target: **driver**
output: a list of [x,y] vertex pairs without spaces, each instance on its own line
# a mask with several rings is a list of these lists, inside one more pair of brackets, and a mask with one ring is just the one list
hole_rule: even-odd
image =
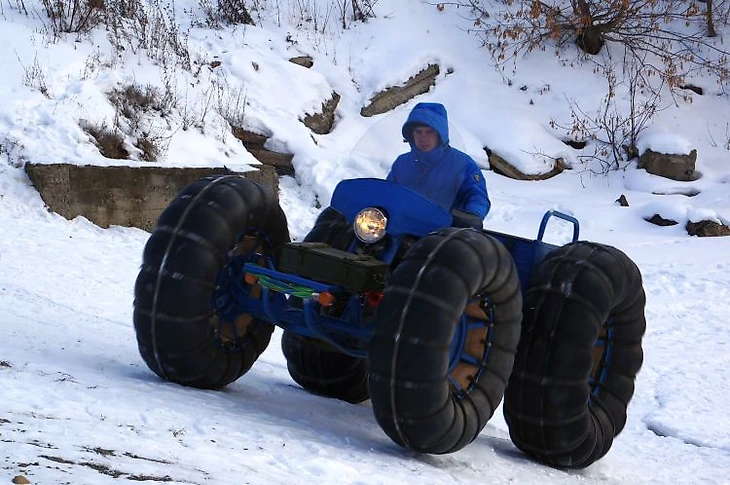
[[417,104],[412,110],[402,128],[402,135],[410,144],[412,150],[397,157],[387,176],[387,180],[403,185],[430,199],[450,211],[454,217],[455,225],[473,226],[480,228],[491,206],[484,177],[476,163],[470,156],[454,148],[449,145],[448,121],[446,108],[440,103],[422,103]]

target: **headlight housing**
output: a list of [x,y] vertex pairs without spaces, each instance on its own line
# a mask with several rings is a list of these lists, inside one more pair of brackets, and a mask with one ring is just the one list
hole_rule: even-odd
[[361,241],[367,244],[372,244],[382,239],[386,235],[387,218],[384,212],[377,208],[369,207],[360,211],[354,219],[353,228],[356,235]]

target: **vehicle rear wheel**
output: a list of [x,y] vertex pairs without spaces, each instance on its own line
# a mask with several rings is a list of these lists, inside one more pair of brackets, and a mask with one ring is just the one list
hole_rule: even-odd
[[359,403],[368,399],[366,361],[343,353],[335,349],[325,342],[286,331],[282,335],[281,342],[283,353],[287,360],[287,368],[294,381],[311,393],[341,400],[352,403]]
[[645,330],[645,296],[639,269],[624,253],[613,247],[589,242],[576,242],[554,250],[536,268],[525,294],[523,329],[514,369],[505,394],[504,413],[513,443],[530,457],[554,467],[583,468],[605,455],[625,424],[627,407],[633,395],[635,378],[643,362],[641,341]]
[[[271,324],[236,310],[234,298],[220,285],[229,261],[238,255],[255,255],[252,261],[274,255],[280,246],[289,240],[285,216],[272,193],[257,184],[239,176],[228,175],[201,179],[184,188],[162,213],[144,249],[142,266],[135,284],[134,325],[140,354],[150,369],[162,378],[188,386],[211,389],[219,388],[232,382],[248,371],[269,343],[274,328]],[[258,285],[239,282],[243,291],[255,298],[260,298],[261,289]],[[224,317],[222,303],[230,304]]]
[[[311,393],[357,404],[368,399],[367,380],[367,367],[364,359],[345,354],[323,341],[309,337],[301,336],[289,331],[284,331],[281,342],[283,353],[287,360],[287,368],[292,379]],[[338,249],[346,250],[354,236],[350,225],[342,214],[331,208],[326,208],[319,216],[313,228],[303,241],[310,242],[322,242]],[[290,305],[300,305],[295,297],[290,297]]]
[[370,395],[376,419],[387,435],[400,445],[419,452],[439,454],[457,451],[473,441],[489,420],[500,402],[511,371],[519,338],[522,313],[522,299],[517,271],[511,255],[499,241],[483,232],[472,229],[445,228],[429,235],[415,243],[391,275],[376,317],[375,333],[370,343],[368,363]]

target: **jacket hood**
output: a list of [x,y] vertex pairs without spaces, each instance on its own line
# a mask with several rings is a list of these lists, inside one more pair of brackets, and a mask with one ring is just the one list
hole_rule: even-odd
[[441,103],[426,103],[422,102],[417,104],[412,110],[402,128],[402,135],[413,147],[413,139],[412,132],[415,126],[419,124],[423,124],[428,126],[437,132],[440,137],[442,146],[449,145],[448,119],[446,109]]

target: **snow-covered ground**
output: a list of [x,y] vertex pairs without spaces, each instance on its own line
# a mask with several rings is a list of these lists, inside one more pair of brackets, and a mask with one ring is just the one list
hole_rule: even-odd
[[[484,227],[530,238],[535,237],[542,214],[550,208],[570,213],[581,221],[581,238],[611,244],[625,251],[640,267],[647,296],[645,357],[626,425],[606,457],[582,471],[560,471],[529,461],[512,444],[500,409],[474,443],[451,455],[426,457],[397,447],[377,426],[369,402],[354,405],[310,395],[291,381],[278,342],[280,331],[250,372],[222,391],[199,391],[164,382],[148,370],[138,354],[132,321],[133,288],[148,233],[134,228],[100,228],[80,217],[70,221],[48,211],[21,167],[23,161],[89,164],[119,163],[102,157],[79,126],[79,119],[112,123],[114,111],[103,93],[130,83],[164,85],[162,67],[131,51],[114,60],[103,32],[49,42],[38,15],[22,15],[10,3],[0,9],[0,306],[0,482],[22,475],[34,484],[146,482],[239,484],[566,483],[730,483],[729,379],[730,238],[692,238],[684,231],[685,222],[709,219],[730,224],[730,152],[727,147],[730,100],[705,79],[706,94],[661,112],[641,143],[658,148],[698,148],[699,181],[676,182],[651,175],[632,164],[607,174],[596,174],[547,128],[550,119],[569,116],[565,96],[584,101],[601,99],[600,82],[592,83],[589,68],[555,66],[549,57],[529,57],[509,85],[492,69],[477,40],[465,33],[461,13],[448,6],[442,11],[418,0],[379,0],[376,20],[321,34],[291,25],[293,8],[262,12],[258,26],[221,31],[190,29],[189,49],[198,58],[222,61],[220,68],[178,73],[175,92],[193,114],[174,111],[168,118],[168,148],[159,165],[204,165],[240,167],[256,163],[213,112],[203,113],[209,84],[224,77],[230,92],[245,91],[247,124],[272,132],[271,147],[293,151],[297,178],[282,177],[280,198],[294,239],[303,238],[340,179],[386,175],[390,161],[404,149],[399,128],[415,101],[443,102],[450,111],[454,142],[487,167],[483,146],[516,152],[518,162],[528,170],[540,161],[536,153],[565,157],[573,168],[545,182],[520,182],[484,171],[493,205]],[[402,81],[432,61],[443,66],[435,88],[389,114],[363,119],[358,111],[377,90]],[[297,119],[318,109],[333,89],[342,96],[333,133],[313,136]],[[570,240],[571,226],[557,222],[549,227],[547,240],[561,244]],[[298,54],[312,54],[315,66],[308,71],[287,61]],[[643,220],[656,214],[679,221],[675,227],[658,227]],[[182,130],[187,115],[203,127]],[[630,201],[627,208],[615,203],[622,193]],[[688,188],[700,192],[694,197],[682,195]],[[46,96],[39,91],[39,75],[44,81]],[[25,2],[40,12],[39,2]]]

